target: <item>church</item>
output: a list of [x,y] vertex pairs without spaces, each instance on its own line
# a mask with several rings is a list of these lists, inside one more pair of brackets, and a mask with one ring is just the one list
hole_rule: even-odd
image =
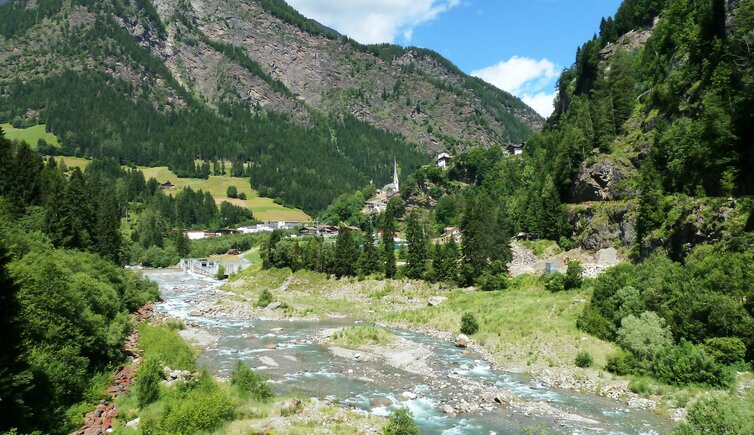
[[386,185],[381,189],[376,192],[375,196],[367,201],[363,210],[364,213],[378,213],[383,212],[387,209],[387,204],[390,198],[400,193],[400,187],[399,182],[397,161],[394,158],[394,166],[392,183]]

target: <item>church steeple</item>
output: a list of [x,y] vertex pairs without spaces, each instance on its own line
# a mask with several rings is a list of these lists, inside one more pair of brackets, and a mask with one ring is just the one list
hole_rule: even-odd
[[394,168],[393,181],[393,185],[395,192],[400,192],[399,185],[398,170],[397,163],[396,159],[394,157]]

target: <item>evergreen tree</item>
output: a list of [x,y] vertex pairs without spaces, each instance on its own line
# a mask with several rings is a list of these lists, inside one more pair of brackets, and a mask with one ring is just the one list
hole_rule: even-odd
[[542,237],[551,240],[559,240],[563,231],[564,216],[559,194],[551,177],[548,176],[543,186],[541,197],[542,204],[541,211],[541,220],[542,226],[539,231]]
[[105,258],[117,264],[121,263],[121,246],[122,244],[120,226],[120,212],[117,198],[113,190],[109,189],[102,192],[98,204],[96,227],[94,235],[95,243],[94,247],[95,251]]
[[263,268],[268,269],[274,267],[274,254],[276,246],[284,237],[283,231],[279,230],[274,230],[268,237],[263,245],[262,250]]
[[406,237],[408,245],[407,265],[406,270],[406,276],[413,279],[419,279],[423,278],[426,271],[426,264],[428,259],[427,244],[427,238],[425,229],[420,221],[418,213],[414,210],[409,213],[406,223]]
[[91,233],[90,228],[95,221],[91,208],[90,197],[91,193],[87,185],[85,178],[79,168],[75,167],[72,172],[63,194],[63,202],[61,206],[61,220],[65,226],[62,232],[61,246],[69,248],[80,249],[86,249],[91,246]]
[[368,221],[364,230],[364,239],[363,246],[359,262],[359,274],[363,275],[367,275],[378,272],[380,269],[380,258],[375,244],[375,240],[373,228],[371,221]]
[[346,276],[352,276],[356,274],[356,267],[359,257],[359,248],[357,243],[351,230],[341,225],[335,247],[335,256],[334,273],[339,278]]
[[463,238],[462,247],[465,279],[469,285],[473,280],[481,276],[485,272],[496,274],[505,272],[505,265],[511,258],[510,248],[508,244],[508,238],[492,199],[484,192],[472,192],[466,200],[465,208],[460,225]]
[[24,394],[28,388],[31,376],[29,372],[24,353],[20,327],[20,319],[21,311],[17,297],[18,287],[11,277],[7,267],[10,260],[2,240],[0,240],[0,328],[1,332],[0,337],[0,399],[0,431],[24,427],[24,418],[29,415],[29,410],[25,409],[24,402]]
[[161,248],[164,247],[164,235],[166,232],[166,226],[163,218],[160,212],[151,207],[149,207],[140,215],[137,227],[137,233],[141,244],[145,249],[154,246]]
[[383,251],[382,255],[383,267],[386,278],[390,279],[394,277],[397,271],[397,267],[394,249],[395,242],[394,241],[395,223],[391,208],[389,206],[383,215],[382,236],[382,247]]
[[183,258],[190,256],[191,245],[190,247],[191,242],[187,235],[181,231],[176,231],[174,238],[174,242],[178,255]]

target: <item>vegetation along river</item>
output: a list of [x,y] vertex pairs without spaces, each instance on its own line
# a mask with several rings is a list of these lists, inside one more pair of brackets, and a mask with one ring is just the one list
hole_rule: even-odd
[[[198,362],[219,377],[227,377],[239,359],[274,382],[276,393],[313,397],[382,416],[399,407],[409,407],[423,433],[520,433],[525,431],[572,434],[580,433],[644,434],[663,433],[670,429],[670,423],[650,411],[631,407],[625,403],[578,392],[546,388],[524,374],[496,371],[478,354],[456,348],[453,343],[405,330],[392,330],[402,345],[409,343],[423,364],[395,364],[401,358],[369,358],[357,352],[335,352],[322,343],[321,337],[338,328],[365,323],[354,319],[331,319],[316,321],[270,321],[220,318],[197,314],[193,305],[205,292],[217,290],[218,283],[211,279],[179,271],[148,271],[146,275],[159,284],[163,301],[156,309],[199,328],[188,332],[199,338],[204,351]],[[449,406],[468,412],[447,413]]]

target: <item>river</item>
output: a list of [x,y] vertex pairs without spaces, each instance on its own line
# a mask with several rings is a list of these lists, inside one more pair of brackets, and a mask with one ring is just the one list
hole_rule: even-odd
[[[205,292],[217,290],[219,284],[211,279],[179,271],[145,271],[145,275],[159,284],[163,301],[157,306],[157,310],[198,326],[206,345],[197,363],[219,377],[227,377],[238,359],[274,381],[276,393],[314,397],[380,415],[387,415],[393,409],[404,406],[411,410],[424,434],[456,434],[521,433],[525,431],[570,434],[602,433],[613,434],[652,434],[668,432],[672,428],[667,421],[648,410],[633,408],[624,403],[594,395],[543,387],[524,374],[495,371],[478,354],[463,352],[447,341],[405,330],[392,330],[397,336],[427,351],[426,364],[431,373],[414,373],[396,368],[378,359],[362,361],[337,356],[313,339],[325,330],[357,324],[359,320],[333,319],[317,321],[267,321],[197,316],[193,304]],[[482,401],[481,394],[500,390],[508,397],[514,397],[515,406],[501,406],[491,401]],[[446,415],[442,406],[460,403],[474,412]]]

